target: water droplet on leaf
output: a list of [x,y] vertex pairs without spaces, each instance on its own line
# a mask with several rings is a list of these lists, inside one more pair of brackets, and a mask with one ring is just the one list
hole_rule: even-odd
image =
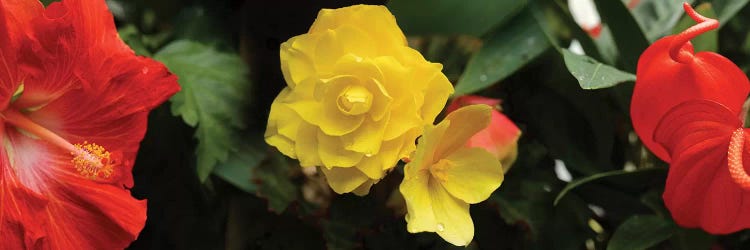
[[483,74],[484,75],[480,75],[479,80],[483,82],[486,81],[487,81],[487,76]]

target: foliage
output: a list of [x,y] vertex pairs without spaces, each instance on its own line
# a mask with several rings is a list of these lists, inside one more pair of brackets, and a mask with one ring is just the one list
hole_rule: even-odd
[[[638,57],[650,43],[687,25],[682,10],[674,8],[673,1],[644,0],[634,9],[628,9],[623,1],[595,0],[605,26],[599,38],[592,38],[574,23],[564,0],[490,1],[392,1],[387,4],[409,39],[410,45],[424,54],[428,60],[443,63],[446,75],[456,86],[457,94],[475,94],[502,99],[503,112],[522,129],[517,162],[505,177],[504,183],[488,200],[470,207],[477,231],[470,249],[706,249],[711,247],[742,248],[750,244],[747,232],[718,236],[676,226],[661,202],[667,167],[640,144],[630,124],[629,105]],[[129,249],[446,249],[454,248],[432,233],[408,234],[404,219],[405,207],[397,187],[403,177],[402,165],[374,186],[369,196],[335,195],[318,172],[303,168],[261,141],[271,102],[285,84],[279,66],[279,44],[291,37],[306,32],[320,8],[334,8],[355,3],[350,1],[134,0],[107,0],[115,14],[121,36],[138,54],[151,56],[165,63],[179,78],[183,91],[150,115],[149,129],[136,162],[134,195],[150,200],[147,227]],[[713,50],[725,55],[746,71],[750,70],[750,38],[747,34],[750,11],[746,1],[694,1],[702,13],[715,13],[722,25],[719,31],[694,41],[698,50]],[[579,41],[586,55],[573,54],[568,48],[573,39]],[[371,4],[385,4],[377,1],[364,1]]]

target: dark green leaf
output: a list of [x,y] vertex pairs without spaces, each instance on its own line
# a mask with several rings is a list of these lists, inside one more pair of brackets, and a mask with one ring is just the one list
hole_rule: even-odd
[[712,3],[721,25],[722,26],[725,24],[741,10],[750,0],[713,0]]
[[626,6],[621,1],[603,0],[595,0],[595,3],[602,19],[603,23],[610,27],[614,40],[619,50],[620,60],[621,67],[625,70],[631,72],[635,71],[638,59],[641,53],[649,46],[649,42],[636,21],[630,13]]
[[635,75],[621,71],[611,66],[599,62],[587,56],[575,54],[564,48],[562,51],[566,67],[569,71],[577,80],[583,89],[598,89],[611,87],[623,82],[631,81],[635,81]]
[[619,170],[606,172],[595,174],[579,179],[573,181],[568,184],[557,196],[554,202],[556,204],[567,194],[574,189],[587,184],[610,179],[616,180],[618,178],[629,178],[627,177],[638,179],[642,176],[658,175],[662,175],[665,171],[665,169],[659,168],[646,168],[632,171]]
[[142,40],[142,36],[136,26],[132,25],[128,25],[117,30],[121,39],[138,55],[146,56],[150,56],[151,54],[144,44]]
[[288,163],[287,158],[279,153],[276,153],[267,164],[262,164],[252,172],[252,181],[258,186],[258,196],[268,199],[270,209],[279,213],[283,212],[289,204],[299,198],[299,187],[292,181],[291,177],[294,172],[299,170],[299,166]]
[[480,0],[473,1],[469,4],[461,0],[399,0],[388,2],[387,8],[395,15],[399,25],[407,35],[452,34],[463,34],[477,36],[481,36],[515,15],[526,4],[526,0],[512,1]]
[[672,29],[684,13],[682,5],[683,2],[691,3],[695,0],[679,1],[649,0],[641,0],[638,4],[632,11],[634,17],[644,32],[647,38],[652,42],[671,33]]
[[237,151],[232,153],[227,160],[228,161],[219,164],[214,168],[213,173],[214,174],[242,190],[249,193],[256,193],[258,188],[256,184],[254,183],[252,174],[266,157],[266,148],[262,141],[259,143],[244,143]]
[[459,96],[477,91],[487,87],[509,76],[548,49],[550,45],[545,35],[530,12],[524,11],[507,24],[488,35],[488,39],[483,46],[472,58],[469,62],[465,71],[456,86],[455,95]]
[[247,67],[240,57],[235,54],[220,52],[212,48],[199,43],[184,40],[180,40],[170,44],[157,53],[154,58],[164,63],[174,73],[178,76],[182,90],[171,98],[171,109],[173,114],[181,117],[186,124],[196,128],[195,136],[199,143],[196,150],[197,158],[197,170],[200,180],[205,181],[218,163],[226,161],[230,153],[236,149],[238,140],[236,131],[244,127],[243,114],[243,108],[247,101],[245,97],[249,89],[250,83],[247,78]]
[[637,250],[649,248],[671,237],[677,231],[678,227],[670,220],[654,215],[634,215],[619,226],[610,240],[607,250]]
[[[700,35],[692,39],[691,42],[694,47],[694,51],[698,52],[701,51],[711,51],[715,52],[718,51],[718,30],[711,30]],[[685,15],[682,18],[674,28],[673,33],[679,33],[683,31],[696,24],[689,16]],[[696,11],[705,16],[711,18],[716,18],[716,15],[710,3],[703,3],[694,8]]]

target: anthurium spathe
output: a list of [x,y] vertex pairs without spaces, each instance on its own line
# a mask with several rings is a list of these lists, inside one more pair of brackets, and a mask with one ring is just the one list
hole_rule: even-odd
[[660,39],[653,44],[641,55],[637,67],[637,78],[631,102],[631,116],[634,128],[645,145],[660,158],[669,162],[670,157],[665,148],[653,140],[654,131],[659,120],[672,108],[685,101],[695,99],[702,99],[713,100],[726,106],[735,115],[739,115],[742,105],[750,90],[750,83],[744,73],[733,63],[721,55],[711,52],[704,52],[694,53],[693,48],[689,40],[707,31],[717,28],[719,24],[716,20],[703,17],[694,11],[691,6],[685,2],[684,7],[687,13],[697,24],[679,34]]
[[448,242],[458,246],[468,245],[473,238],[474,228],[469,212],[469,204],[477,203],[487,199],[495,189],[499,187],[504,177],[502,167],[497,158],[482,148],[466,146],[467,141],[478,132],[486,128],[490,122],[492,108],[486,105],[471,105],[459,109],[447,115],[445,119],[435,126],[431,125],[426,126],[411,160],[404,168],[404,179],[400,186],[400,191],[406,201],[407,211],[406,218],[408,231],[412,233],[423,232],[435,232]]
[[3,249],[123,249],[135,239],[144,225],[146,217],[146,201],[132,198],[129,189],[133,184],[131,170],[139,144],[145,132],[147,113],[180,89],[175,78],[162,64],[150,59],[136,56],[118,37],[113,18],[103,0],[66,0],[54,3],[45,8],[36,0],[0,0],[0,110],[0,137],[4,146],[0,156],[0,241]]
[[467,143],[467,147],[478,147],[483,148],[492,154],[501,161],[504,171],[507,172],[515,161],[518,153],[518,140],[521,135],[520,129],[506,116],[499,111],[500,99],[495,99],[479,96],[466,95],[455,98],[447,107],[446,112],[450,113],[463,106],[477,104],[484,104],[492,107],[490,124],[484,129],[472,136]]
[[677,224],[686,227],[699,227],[708,232],[716,234],[724,234],[750,228],[750,187],[750,177],[747,173],[750,168],[745,164],[750,158],[750,135],[750,130],[743,128],[743,124],[733,111],[724,105],[711,100],[697,99],[685,102],[671,109],[660,122],[655,132],[655,141],[662,144],[672,158],[663,197],[665,204]]
[[265,135],[265,141],[287,156],[298,159],[302,167],[318,166],[335,192],[340,193],[353,192],[360,195],[367,194],[371,185],[382,178],[400,159],[408,156],[415,148],[414,140],[421,134],[423,126],[431,124],[442,109],[453,90],[452,85],[441,71],[442,65],[426,61],[419,52],[408,47],[405,38],[394,17],[384,6],[357,5],[338,9],[322,9],[308,33],[293,37],[281,45],[280,54],[282,71],[287,85],[272,103]]

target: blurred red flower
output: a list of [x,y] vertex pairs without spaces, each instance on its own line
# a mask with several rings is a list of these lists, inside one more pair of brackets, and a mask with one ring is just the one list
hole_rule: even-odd
[[467,142],[467,146],[472,147],[479,147],[483,148],[495,156],[501,161],[504,171],[507,171],[515,161],[517,156],[517,143],[521,133],[518,127],[507,117],[498,111],[501,100],[477,96],[468,95],[455,98],[447,108],[448,113],[452,112],[457,109],[464,106],[476,104],[485,104],[495,108],[492,111],[491,121],[489,126],[476,134]]
[[112,16],[103,0],[66,0],[49,5],[46,9],[37,0],[0,0],[0,119],[0,134],[4,149],[0,154],[0,241],[4,249],[123,249],[135,239],[144,225],[146,217],[146,201],[132,198],[129,189],[133,184],[131,170],[140,142],[145,132],[148,112],[179,90],[175,77],[162,64],[150,59],[136,56],[119,38]]

